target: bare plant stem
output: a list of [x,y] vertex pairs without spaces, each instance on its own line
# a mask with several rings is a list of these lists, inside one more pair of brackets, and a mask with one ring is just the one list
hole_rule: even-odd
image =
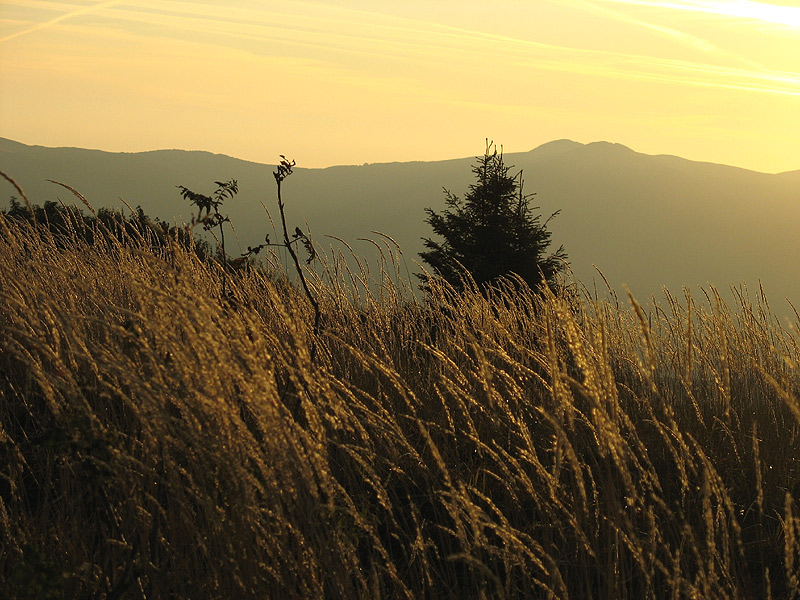
[[228,267],[227,256],[225,247],[224,230],[223,226],[225,221],[221,217],[217,208],[214,209],[217,214],[217,219],[219,223],[220,235],[220,244],[222,252],[222,292],[224,298],[228,298],[227,279],[227,271]]
[[289,238],[281,192],[281,185],[283,177],[275,172],[275,177],[277,184],[277,196],[283,232],[285,246],[288,250],[293,261],[304,291],[314,310],[313,336],[310,348],[310,354],[312,363],[316,356],[316,340],[319,330],[321,315],[319,304],[311,292],[309,288],[297,255]]

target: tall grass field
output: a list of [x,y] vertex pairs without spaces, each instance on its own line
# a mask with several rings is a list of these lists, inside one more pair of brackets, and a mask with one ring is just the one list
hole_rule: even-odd
[[435,285],[415,301],[386,245],[386,271],[373,278],[334,256],[308,280],[322,316],[316,333],[309,299],[280,268],[240,268],[227,272],[224,295],[220,262],[200,259],[189,245],[156,239],[145,231],[88,237],[0,216],[0,596],[16,599],[334,599],[345,598],[800,599],[800,337],[796,326],[773,317],[764,296],[740,293],[733,307],[711,288],[701,297],[669,296],[663,304],[602,300],[574,285],[538,295],[511,279],[484,293]]

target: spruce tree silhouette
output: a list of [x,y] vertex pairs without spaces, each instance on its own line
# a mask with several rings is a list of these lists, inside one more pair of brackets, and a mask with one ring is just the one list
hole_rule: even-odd
[[420,253],[421,259],[432,268],[432,273],[418,275],[426,287],[431,277],[442,277],[458,290],[463,290],[467,272],[482,290],[499,277],[515,274],[535,290],[540,289],[543,284],[554,285],[556,275],[566,267],[567,254],[561,246],[553,254],[545,255],[551,241],[551,234],[547,229],[547,224],[559,211],[542,223],[539,215],[533,215],[530,201],[534,194],[524,194],[522,171],[515,175],[509,173],[512,167],[504,164],[502,149],[498,152],[493,142],[487,141],[484,157],[478,157],[473,170],[477,180],[462,199],[445,189],[447,208],[441,215],[428,207],[426,221],[443,241],[439,242],[428,238],[423,238],[427,250]]

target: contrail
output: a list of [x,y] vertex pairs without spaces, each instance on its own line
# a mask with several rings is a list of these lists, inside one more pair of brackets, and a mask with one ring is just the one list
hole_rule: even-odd
[[58,16],[50,20],[36,24],[24,30],[16,32],[0,39],[0,44],[10,40],[51,26],[70,18],[94,11],[100,9],[119,4],[124,0],[106,0],[92,5],[81,8],[75,10]]

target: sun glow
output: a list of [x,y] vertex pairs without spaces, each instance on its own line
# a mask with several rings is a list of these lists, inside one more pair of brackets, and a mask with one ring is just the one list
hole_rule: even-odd
[[508,151],[525,150],[554,139],[613,140],[646,152],[667,153],[772,172],[798,169],[800,88],[800,8],[795,0],[539,0],[535,2],[462,0],[456,2],[345,0],[0,0],[0,117],[4,136],[29,144],[85,146],[120,151],[148,150],[161,147],[202,148],[259,161],[274,157],[264,140],[303,158],[304,166],[407,160],[431,160],[471,155],[476,138],[502,139]]
[[614,3],[644,6],[652,8],[664,8],[705,13],[724,16],[744,18],[794,27],[800,27],[800,7],[792,6],[787,6],[750,0],[687,0],[682,2],[653,0],[605,0]]

